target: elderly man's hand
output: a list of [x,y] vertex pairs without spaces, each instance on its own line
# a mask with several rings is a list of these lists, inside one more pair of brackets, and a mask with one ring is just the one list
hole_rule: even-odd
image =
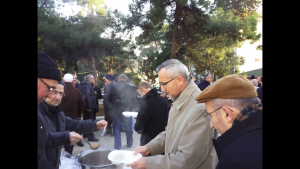
[[147,147],[145,146],[139,146],[134,149],[134,154],[132,155],[137,155],[139,153],[143,154],[141,155],[145,157],[146,156],[149,154],[150,154],[150,153]]
[[75,132],[69,132],[70,141],[70,145],[74,145],[78,143],[82,138],[83,140],[82,136]]
[[103,120],[101,120],[96,123],[97,127],[97,129],[99,129],[103,130],[106,125],[107,125],[107,121]]
[[145,164],[145,158],[147,157],[143,157],[133,163],[127,165],[127,167],[131,167],[133,169],[146,169]]

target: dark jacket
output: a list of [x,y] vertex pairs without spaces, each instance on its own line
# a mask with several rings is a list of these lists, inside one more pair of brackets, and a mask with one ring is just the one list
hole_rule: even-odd
[[197,80],[193,81],[196,83],[197,86],[200,82]]
[[159,95],[157,92],[156,88],[154,88],[151,90],[142,97],[142,102],[141,102],[136,121],[134,128],[137,133],[142,135],[141,136],[140,141],[140,145],[143,146],[145,145],[158,135],[160,132],[165,131],[165,127],[167,126],[169,110],[169,106],[167,100]]
[[137,100],[137,96],[136,87],[133,85],[129,83],[122,81],[119,82],[111,87],[110,92],[108,98],[109,102],[113,103],[112,104],[112,108],[111,113],[112,117],[119,118],[120,118],[124,117],[122,113],[125,111],[136,111]]
[[86,105],[85,109],[97,108],[97,103],[96,96],[93,85],[95,84],[89,83],[89,82],[85,80],[80,83],[82,89],[82,93],[83,97],[85,100]]
[[219,137],[217,139],[212,139],[214,146],[218,156],[219,162],[217,165],[216,169],[229,169],[227,168],[236,169],[262,169],[262,113],[260,110],[259,112],[250,116],[246,119],[233,126]]
[[59,106],[55,107],[50,106],[44,101],[38,105],[38,122],[41,126],[43,131],[46,135],[46,151],[47,159],[54,167],[58,168],[59,166],[60,156],[62,145],[70,145],[69,131],[73,131],[80,134],[84,134],[96,131],[98,130],[96,124],[97,121],[87,120],[78,120],[69,118],[65,116],[63,111],[61,110]]
[[202,81],[202,82],[198,84],[198,86],[202,92],[207,86],[211,85],[209,84],[211,83],[205,80]]
[[258,87],[262,87],[260,82],[258,82]]
[[98,99],[102,99],[103,98],[101,92],[101,90],[96,84],[94,90],[95,91],[97,92],[96,97],[97,104],[96,111],[97,112],[99,111],[99,107],[98,109],[99,105]]
[[38,153],[37,157],[38,165],[38,169],[55,169],[55,168],[51,163],[51,162],[47,160],[46,143],[46,135],[42,129],[40,124],[38,122],[38,129],[37,127],[38,135]]
[[107,111],[111,110],[112,103],[108,101],[108,97],[110,92],[111,87],[116,84],[117,84],[114,80],[112,81],[105,87],[104,94],[103,105],[105,110],[109,110]]
[[77,81],[75,84],[75,88],[76,88],[81,91],[79,92],[82,92],[81,86]]
[[81,117],[82,112],[83,113],[86,103],[85,105],[85,101],[81,93],[76,87],[72,86],[72,83],[70,82],[65,82],[65,91],[64,89],[65,96],[63,97],[62,98],[61,104],[60,104],[64,113],[66,114],[64,115],[73,118],[71,119],[76,119],[77,117]]
[[261,87],[256,90],[258,95],[258,97],[261,101],[262,105],[263,103],[263,87]]

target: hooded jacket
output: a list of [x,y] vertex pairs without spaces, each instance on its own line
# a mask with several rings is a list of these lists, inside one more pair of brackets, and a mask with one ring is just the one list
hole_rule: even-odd
[[142,98],[142,102],[141,102],[136,121],[134,128],[137,133],[141,134],[140,141],[140,145],[142,146],[148,143],[160,133],[165,130],[165,128],[167,125],[169,110],[169,106],[167,100],[159,95],[156,88],[153,88],[145,94]]
[[84,134],[98,130],[96,124],[97,121],[87,120],[78,120],[69,118],[65,116],[63,111],[61,110],[59,106],[53,107],[48,104],[44,101],[38,105],[38,122],[41,128],[46,135],[46,151],[47,159],[54,167],[59,168],[60,155],[61,151],[62,145],[70,145],[69,131],[74,131],[80,134]]

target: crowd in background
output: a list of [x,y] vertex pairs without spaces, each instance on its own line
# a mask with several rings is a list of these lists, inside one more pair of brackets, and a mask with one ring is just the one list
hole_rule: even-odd
[[[133,142],[133,130],[140,134],[140,145],[134,149],[135,154],[141,153],[144,157],[127,166],[133,168],[162,169],[193,168],[198,169],[203,168],[207,169],[222,168],[262,168],[262,95],[263,77],[250,76],[250,81],[240,75],[228,75],[212,83],[213,79],[211,74],[206,74],[202,82],[198,82],[198,76],[194,75],[190,81],[187,67],[176,59],[170,59],[161,64],[157,69],[162,94],[147,81],[143,81],[137,86],[130,82],[126,74],[119,74],[117,82],[111,73],[104,77],[105,82],[104,95],[101,95],[101,89],[96,85],[93,74],[87,75],[82,82],[79,82],[74,74],[65,74],[62,79],[56,63],[45,52],[38,52],[38,168],[59,168],[61,147],[71,154],[75,144],[83,147],[82,139],[86,138],[90,141],[95,142],[100,141],[93,135],[97,130],[102,129],[106,126],[107,131],[105,135],[109,135],[114,138],[114,149],[121,150],[121,130],[126,134],[127,147],[131,147]],[[103,98],[104,120],[96,121],[96,114],[99,110],[98,100]],[[127,111],[138,112],[135,124],[132,117],[125,117],[122,113]],[[138,102],[137,89],[142,101]]]

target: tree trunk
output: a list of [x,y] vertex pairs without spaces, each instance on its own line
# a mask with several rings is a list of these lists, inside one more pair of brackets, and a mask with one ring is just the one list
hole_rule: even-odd
[[91,62],[92,73],[94,77],[94,79],[97,85],[97,73],[95,65],[95,56],[93,48],[91,52],[91,58],[90,56],[91,61],[90,64]]
[[77,75],[78,71],[78,63],[77,62],[79,61],[74,61],[74,74]]
[[148,82],[153,79],[155,79],[155,77],[150,76],[147,70],[146,69],[146,62],[151,59],[155,59],[153,58],[148,58],[148,59],[143,61],[143,70],[147,78],[147,80]]
[[176,7],[174,16],[174,20],[173,35],[172,40],[171,55],[171,59],[176,59],[176,53],[177,43],[178,27],[181,11],[181,6],[177,1],[176,3]]

